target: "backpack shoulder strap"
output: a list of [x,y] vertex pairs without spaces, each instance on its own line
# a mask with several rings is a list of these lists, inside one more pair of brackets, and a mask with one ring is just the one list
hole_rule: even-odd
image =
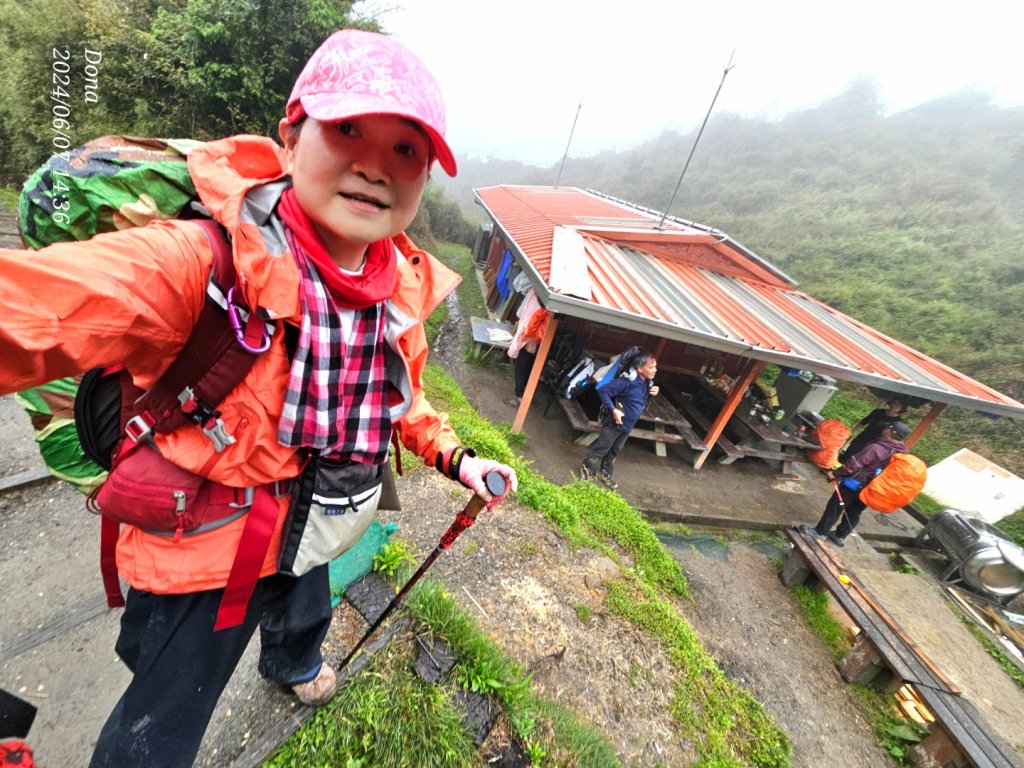
[[170,432],[189,423],[200,425],[219,451],[235,441],[225,429],[217,407],[227,395],[246,375],[261,352],[267,349],[275,326],[257,311],[250,311],[242,303],[242,291],[235,292],[238,282],[228,234],[213,220],[196,220],[209,241],[213,254],[213,266],[207,287],[206,300],[190,336],[177,356],[157,382],[133,404],[125,432],[134,439],[142,439],[152,432]]

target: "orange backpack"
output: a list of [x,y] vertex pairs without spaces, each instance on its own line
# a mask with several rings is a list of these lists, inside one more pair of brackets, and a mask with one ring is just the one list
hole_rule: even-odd
[[825,419],[817,424],[811,432],[809,437],[822,446],[821,450],[805,449],[805,456],[815,465],[824,469],[832,469],[837,462],[839,450],[851,434],[851,430],[842,422],[836,419]]
[[920,458],[908,453],[895,453],[890,459],[888,464],[859,494],[859,499],[872,509],[885,513],[892,513],[913,500],[923,489],[927,475],[927,466]]

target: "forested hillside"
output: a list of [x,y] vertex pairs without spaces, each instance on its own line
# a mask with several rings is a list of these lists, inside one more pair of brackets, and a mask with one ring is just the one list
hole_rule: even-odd
[[[865,79],[821,107],[789,115],[777,123],[722,114],[710,120],[670,213],[721,229],[789,273],[805,291],[1016,398],[1024,395],[1024,108],[1000,108],[982,92],[962,92],[886,117],[872,82]],[[590,188],[659,210],[667,205],[697,131],[685,135],[666,133],[629,151],[566,160],[561,184]],[[1004,418],[995,423],[953,407],[938,422],[939,432],[952,446],[969,445],[1020,473],[1024,472],[1023,424]],[[462,161],[459,183],[480,186],[504,183],[553,184],[560,166],[540,170],[505,161]],[[462,202],[471,201],[468,186],[450,192]]]

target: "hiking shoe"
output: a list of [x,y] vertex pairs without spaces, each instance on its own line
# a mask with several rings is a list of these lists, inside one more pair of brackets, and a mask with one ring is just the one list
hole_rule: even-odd
[[518,408],[521,403],[521,397],[514,397],[503,402],[507,405],[514,408]]
[[589,480],[593,478],[593,471],[585,464],[580,467],[580,478],[584,480]]
[[828,539],[834,544],[839,547],[845,547],[845,537],[840,537],[833,534],[829,534]]
[[614,490],[618,488],[618,483],[613,480],[612,476],[604,472],[601,471],[600,478],[605,485],[610,489]]
[[292,690],[303,704],[313,707],[319,707],[330,701],[338,691],[338,683],[337,676],[332,667],[324,662],[317,674],[312,680],[292,686]]
[[821,539],[825,537],[816,531],[816,529],[810,526],[806,525],[799,525],[797,528],[798,531],[806,535],[816,539]]

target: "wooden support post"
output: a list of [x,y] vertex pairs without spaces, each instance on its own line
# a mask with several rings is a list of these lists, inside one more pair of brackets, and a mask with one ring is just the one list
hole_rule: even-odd
[[912,447],[916,442],[925,432],[940,414],[948,405],[944,403],[933,403],[931,408],[928,413],[924,416],[904,442],[908,447]]
[[[664,442],[655,440],[654,443],[654,447],[656,456],[663,458],[667,456],[667,448]],[[656,434],[665,434],[666,430],[664,424],[659,422],[654,425],[653,430]]]
[[694,464],[694,469],[700,469],[706,460],[718,439],[742,398],[745,391],[765,367],[765,362],[757,360],[751,360],[747,370],[734,385],[725,402],[707,434],[703,439],[706,448],[698,454]]
[[971,764],[965,757],[961,750],[948,734],[941,728],[933,726],[933,730],[923,739],[911,748],[907,755],[909,763],[916,768],[965,768]]
[[851,649],[837,664],[838,669],[843,679],[847,682],[863,685],[875,685],[887,683],[891,673],[878,652],[862,632],[857,637]]
[[548,323],[534,362],[529,379],[512,426],[512,432],[517,433],[521,432],[529,408],[535,393],[558,326],[558,316],[553,314]]

